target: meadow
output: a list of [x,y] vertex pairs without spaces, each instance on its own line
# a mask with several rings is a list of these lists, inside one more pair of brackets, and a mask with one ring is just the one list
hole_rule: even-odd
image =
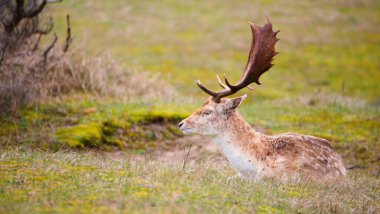
[[[47,98],[39,103],[20,110],[16,119],[9,116],[1,116],[0,125],[0,213],[89,213],[93,212],[162,213],[348,213],[380,213],[380,53],[380,3],[373,0],[358,1],[354,0],[312,1],[228,1],[214,0],[202,2],[165,0],[161,1],[91,1],[77,0],[50,5],[45,12],[54,18],[56,34],[64,34],[66,30],[65,14],[70,14],[75,50],[100,59],[105,55],[112,57],[112,65],[134,78],[125,93],[118,97],[80,92]],[[216,74],[226,74],[232,82],[237,82],[244,68],[250,46],[251,36],[248,21],[262,25],[266,23],[266,14],[270,17],[276,31],[280,29],[275,66],[262,77],[263,84],[252,91],[242,91],[249,95],[239,110],[255,129],[268,134],[291,132],[313,135],[327,139],[342,156],[348,171],[349,181],[333,186],[320,186],[309,184],[280,184],[270,180],[257,183],[239,179],[227,182],[234,172],[217,149],[208,149],[211,140],[183,136],[176,127],[177,123],[203,103],[208,98],[193,82],[199,79],[210,88],[217,89]],[[141,84],[145,86],[137,93],[128,93]],[[190,158],[186,160],[186,151],[193,145]]]

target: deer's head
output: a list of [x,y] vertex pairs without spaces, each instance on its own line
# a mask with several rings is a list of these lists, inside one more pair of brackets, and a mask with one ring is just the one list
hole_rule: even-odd
[[225,126],[228,119],[231,115],[235,113],[236,109],[242,102],[246,97],[246,95],[239,97],[230,99],[226,98],[222,98],[219,102],[215,102],[211,97],[198,109],[187,118],[178,124],[180,128],[185,134],[196,133],[194,134],[213,135],[217,135]]
[[209,135],[217,135],[225,124],[227,120],[236,110],[236,109],[246,97],[246,95],[240,97],[229,99],[224,97],[229,96],[246,87],[249,89],[254,89],[249,86],[252,82],[260,86],[259,77],[273,66],[272,62],[274,57],[278,52],[275,51],[275,45],[278,40],[276,36],[279,31],[273,32],[271,23],[268,18],[268,23],[262,27],[250,23],[253,37],[248,59],[242,78],[237,84],[233,85],[227,80],[226,76],[224,76],[225,83],[223,83],[217,74],[217,77],[219,84],[223,89],[219,91],[215,92],[208,89],[198,80],[196,83],[203,91],[211,96],[202,106],[187,118],[179,123],[179,127],[185,134],[194,133]]

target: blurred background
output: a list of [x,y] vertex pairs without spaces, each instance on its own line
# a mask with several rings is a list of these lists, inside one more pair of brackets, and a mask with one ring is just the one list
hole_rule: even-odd
[[[337,149],[346,155],[350,166],[362,168],[361,160],[365,160],[364,165],[379,165],[380,116],[379,112],[380,98],[380,27],[380,5],[375,1],[322,1],[302,1],[296,3],[292,1],[222,1],[214,0],[205,2],[189,1],[122,1],[115,0],[106,2],[66,1],[58,6],[48,8],[56,21],[56,32],[64,34],[66,27],[65,16],[69,13],[72,19],[72,30],[77,43],[90,55],[97,56],[107,52],[123,71],[131,70],[148,75],[132,81],[141,84],[153,77],[152,85],[156,86],[156,92],[166,85],[163,93],[141,100],[146,103],[152,97],[157,98],[152,105],[156,106],[162,103],[174,103],[175,109],[182,109],[189,114],[208,97],[195,85],[194,80],[200,79],[206,86],[215,90],[219,88],[215,75],[227,75],[232,83],[238,81],[246,64],[251,41],[251,33],[248,22],[252,22],[262,26],[267,22],[266,15],[272,21],[274,30],[280,30],[278,42],[276,48],[280,53],[275,59],[275,66],[260,79],[263,84],[254,91],[244,90],[239,94],[248,93],[248,99],[240,110],[248,121],[271,134],[290,131],[316,135],[332,141]],[[145,90],[133,96],[143,96]],[[375,167],[372,172],[379,173],[379,168]]]
[[379,4],[374,1],[304,1],[295,3],[291,1],[209,1],[205,2],[189,1],[120,1],[116,0],[105,2],[79,1],[65,1],[59,5],[50,8],[56,21],[56,31],[64,33],[66,27],[65,17],[68,12],[72,17],[72,30],[77,40],[85,42],[85,49],[91,53],[96,54],[106,51],[111,53],[118,63],[125,68],[135,68],[139,70],[159,73],[172,84],[180,88],[180,92],[195,94],[199,92],[193,81],[199,79],[210,87],[218,87],[214,76],[226,74],[233,82],[238,80],[245,66],[251,41],[251,34],[248,21],[264,26],[266,22],[266,16],[270,17],[276,30],[281,30],[277,49],[281,54],[276,57],[275,66],[270,73],[263,76],[264,85],[251,95],[272,99],[313,93],[317,90],[328,93],[338,93],[367,100],[372,103],[379,104]]
[[[60,210],[62,192],[67,192],[62,201],[75,208],[94,203],[102,203],[94,195],[112,199],[109,203],[118,207],[127,205],[140,211],[178,206],[185,211],[230,211],[220,200],[245,212],[275,212],[277,208],[285,212],[325,210],[362,213],[378,211],[380,161],[380,0],[306,0],[302,1],[280,0],[240,0],[232,1],[216,0],[200,1],[170,0],[153,1],[149,0],[111,0],[107,1],[65,0],[58,3],[49,3],[38,16],[23,22],[13,32],[6,29],[4,24],[0,27],[0,53],[5,53],[0,65],[0,147],[2,164],[7,170],[0,181],[10,189],[0,190],[0,211],[7,212],[41,208],[41,203],[22,198],[31,191],[39,201],[51,197],[52,210]],[[301,188],[252,185],[244,182],[225,187],[225,176],[233,174],[217,148],[212,146],[210,139],[197,136],[183,136],[176,124],[188,116],[209,97],[194,84],[197,79],[210,89],[218,90],[216,74],[227,76],[232,84],[239,80],[246,64],[252,37],[248,21],[263,27],[267,15],[271,20],[274,30],[279,30],[275,66],[261,77],[262,84],[253,91],[243,89],[236,96],[247,93],[248,97],[238,110],[256,130],[268,134],[291,132],[312,135],[327,139],[342,157],[352,179],[356,179],[353,188],[339,187],[333,190],[306,186]],[[11,9],[16,1],[0,0],[1,20],[5,24],[12,16]],[[194,174],[184,174],[186,151],[190,146],[188,161]],[[55,23],[46,35],[38,32],[36,27]],[[65,177],[45,170],[55,167],[73,177]],[[42,189],[57,181],[63,185],[46,193]],[[248,196],[238,199],[241,191],[251,190]],[[79,184],[89,188],[82,191],[75,189]],[[244,204],[261,207],[247,210]],[[184,165],[172,170],[170,164]],[[158,203],[153,205],[147,203],[147,198]],[[95,180],[80,180],[89,177],[89,172]],[[161,161],[159,166],[148,158]],[[173,187],[172,178],[181,188]],[[34,182],[20,182],[21,177]],[[4,201],[1,197],[1,193],[7,194]],[[182,200],[180,206],[176,201],[178,197]],[[71,17],[68,25],[67,14]],[[124,166],[125,161],[132,165]]]
[[[54,145],[68,145],[72,147],[103,144],[108,140],[98,139],[96,143],[91,143],[95,137],[85,129],[89,123],[100,124],[100,136],[110,120],[124,121],[141,126],[135,122],[161,119],[174,121],[169,125],[175,127],[177,121],[185,118],[209,97],[196,86],[195,80],[200,79],[209,89],[218,89],[216,74],[228,76],[231,82],[237,82],[242,75],[247,59],[252,37],[248,21],[262,26],[267,22],[266,15],[272,20],[274,30],[280,30],[276,50],[281,53],[275,57],[275,66],[261,77],[262,84],[253,91],[243,90],[239,94],[248,93],[248,98],[239,110],[249,122],[259,130],[268,134],[275,134],[289,131],[315,135],[329,140],[344,157],[348,167],[366,169],[375,174],[379,174],[380,134],[380,44],[380,4],[376,1],[339,1],[304,1],[295,3],[291,1],[223,1],[213,0],[205,2],[187,1],[92,1],[78,0],[47,4],[39,18],[38,25],[32,25],[33,19],[21,22],[14,32],[15,36],[25,35],[31,27],[41,27],[54,22],[50,32],[40,38],[33,34],[23,42],[15,43],[16,48],[6,56],[3,65],[3,86],[0,91],[4,112],[3,144],[11,144],[50,148]],[[123,147],[132,147],[138,141],[141,148],[150,147],[148,141],[159,145],[161,140],[153,133],[152,137],[146,139],[146,131],[142,131],[142,135],[135,139],[125,134],[111,134],[111,143]],[[47,130],[42,134],[35,134],[35,124]],[[172,128],[174,140],[181,135],[176,128]],[[60,49],[69,40],[69,48]],[[78,136],[71,139],[75,131],[79,132]],[[112,127],[121,128],[114,121]],[[17,140],[8,140],[14,134]],[[88,137],[82,140],[82,132]],[[19,75],[5,75],[12,72]],[[23,129],[21,138],[19,126]]]

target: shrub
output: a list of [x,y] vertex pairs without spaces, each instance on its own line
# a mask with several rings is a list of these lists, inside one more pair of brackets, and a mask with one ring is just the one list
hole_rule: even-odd
[[53,41],[45,47],[40,47],[40,41],[42,36],[50,36],[53,28],[53,22],[51,18],[44,18],[40,15],[47,3],[53,2],[55,0],[31,0],[27,1],[21,0],[0,0],[0,110],[0,114],[10,114],[15,115],[20,107],[37,102],[46,97],[59,95],[77,90],[102,95],[111,95],[123,100],[150,100],[159,99],[165,96],[166,100],[176,96],[175,89],[159,80],[157,76],[144,72],[129,71],[125,72],[118,68],[110,56],[106,54],[98,57],[90,57],[83,52],[80,47],[73,47],[69,48],[72,41],[69,16],[67,16],[67,35],[63,45],[57,45],[57,35],[53,33]]
[[69,16],[67,17],[68,25],[68,32],[66,42],[62,48],[58,48],[56,45],[58,39],[55,34],[52,42],[44,48],[40,48],[39,44],[42,36],[49,35],[53,27],[53,22],[51,18],[41,18],[40,14],[48,3],[54,2],[51,0],[31,0],[27,1],[21,0],[0,0],[0,77],[0,107],[3,113],[15,112],[18,107],[35,100],[40,96],[60,89],[51,84],[51,80],[56,78],[55,68],[60,62],[63,55],[68,49],[71,42],[71,35],[69,23]]

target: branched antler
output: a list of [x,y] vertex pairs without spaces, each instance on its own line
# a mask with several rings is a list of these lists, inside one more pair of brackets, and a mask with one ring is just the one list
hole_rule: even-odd
[[203,91],[212,96],[215,102],[220,102],[221,98],[234,94],[238,91],[246,87],[252,90],[253,88],[249,86],[252,83],[261,84],[259,81],[260,76],[268,70],[273,66],[272,62],[275,55],[279,53],[275,51],[275,45],[278,40],[276,36],[279,31],[273,33],[271,21],[268,18],[268,23],[262,27],[260,27],[250,22],[253,37],[250,52],[248,57],[248,61],[241,79],[236,85],[232,85],[224,75],[225,84],[224,85],[217,74],[218,83],[223,89],[222,91],[214,92],[208,89],[198,80],[196,82],[197,84]]

